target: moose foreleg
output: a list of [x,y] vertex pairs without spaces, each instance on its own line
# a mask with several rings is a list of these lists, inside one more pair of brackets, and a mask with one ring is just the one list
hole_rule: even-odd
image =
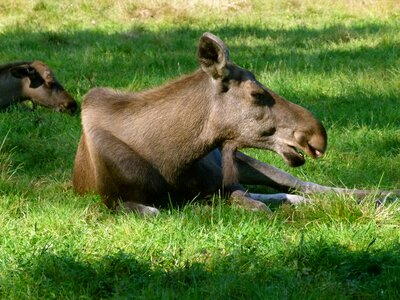
[[96,178],[96,190],[101,196],[105,204],[111,209],[133,211],[143,215],[155,215],[160,211],[152,205],[158,202],[158,197],[163,194],[167,194],[165,190],[166,183],[157,170],[130,147],[107,131],[100,129],[91,130],[92,152],[92,158],[95,164]]
[[238,206],[249,210],[256,211],[269,211],[269,208],[262,202],[251,198],[240,183],[239,178],[239,174],[236,157],[236,145],[228,143],[226,143],[221,150],[217,150],[217,149],[213,151],[213,158],[217,163],[220,162],[222,166],[222,174],[223,180],[222,184],[224,190],[230,194],[229,199],[230,202]]
[[[294,176],[270,165],[257,160],[237,151],[236,156],[239,172],[240,183],[244,184],[261,185],[267,185],[280,191],[287,192],[296,191],[305,194],[332,193],[352,195],[359,198],[365,197],[369,195],[374,195],[378,197],[385,197],[391,195],[400,195],[400,190],[387,191],[379,190],[364,190],[340,188],[325,186],[310,182],[305,182]],[[282,202],[297,203],[306,201],[306,198],[300,196],[288,194],[265,195],[249,193],[249,196],[265,203],[277,203]]]

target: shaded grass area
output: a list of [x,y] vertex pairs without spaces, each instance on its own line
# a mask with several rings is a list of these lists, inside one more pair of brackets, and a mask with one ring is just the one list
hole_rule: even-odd
[[[68,298],[77,298],[83,295],[93,298],[138,298],[142,299],[157,298],[179,298],[184,299],[204,297],[208,299],[242,299],[246,298],[267,299],[275,299],[284,295],[289,298],[293,297],[310,298],[334,298],[338,294],[350,296],[355,295],[359,297],[394,299],[400,295],[395,292],[399,283],[398,278],[391,276],[399,271],[399,264],[392,252],[352,252],[339,246],[329,246],[318,244],[307,246],[320,249],[320,253],[316,254],[314,250],[302,250],[300,256],[298,252],[281,255],[286,263],[299,265],[296,267],[276,268],[276,264],[271,268],[271,262],[260,257],[238,254],[214,262],[212,267],[207,267],[200,263],[196,263],[175,269],[169,272],[162,269],[153,269],[147,261],[141,262],[129,253],[119,252],[111,256],[102,257],[92,262],[82,262],[72,257],[47,253],[43,253],[21,264],[17,279],[26,284],[38,286],[29,297],[51,298],[60,296]],[[26,296],[26,291],[20,291],[11,296],[17,298],[22,295]],[[228,265],[245,265],[240,271]],[[316,270],[312,269],[315,262],[323,266]],[[320,280],[330,283],[319,285]],[[319,274],[317,278],[313,278],[315,274]],[[371,293],[372,288],[375,292]]]

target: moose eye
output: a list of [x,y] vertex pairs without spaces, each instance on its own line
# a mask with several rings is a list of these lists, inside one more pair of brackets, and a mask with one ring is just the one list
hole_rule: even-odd
[[276,132],[276,128],[274,127],[270,127],[272,128],[269,128],[260,132],[260,136],[265,137],[271,136]]
[[[268,106],[270,107],[274,105],[275,104],[275,100],[271,94],[266,91],[260,88],[260,91],[255,92],[252,92],[251,94],[257,105]],[[261,91],[262,90],[262,93]]]
[[256,89],[251,91],[251,95],[255,98],[256,98],[263,95],[264,94],[264,90],[260,88],[258,89]]
[[27,69],[27,73],[30,75],[32,75],[36,73],[36,71],[33,67],[29,66]]

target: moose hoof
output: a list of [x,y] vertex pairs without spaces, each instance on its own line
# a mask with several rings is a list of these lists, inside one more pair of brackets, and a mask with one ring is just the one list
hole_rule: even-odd
[[241,191],[233,191],[230,197],[230,202],[235,205],[251,211],[265,211],[271,213],[271,211],[266,204],[265,204],[261,202],[250,198],[250,197],[246,196],[245,192]]
[[128,202],[123,202],[117,207],[117,211],[121,211],[132,212],[139,214],[139,215],[153,217],[157,216],[160,212],[158,209],[150,206],[143,205],[138,203],[127,201]]

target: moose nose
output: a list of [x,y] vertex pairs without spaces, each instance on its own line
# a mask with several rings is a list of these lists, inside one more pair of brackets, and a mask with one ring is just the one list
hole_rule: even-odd
[[319,150],[313,147],[312,145],[308,144],[308,151],[311,157],[316,158],[322,157],[324,155],[325,151]]
[[320,124],[319,123],[318,130],[313,134],[312,134],[308,142],[308,147],[312,156],[312,157],[317,158],[322,157],[326,151],[327,145],[327,136],[325,128]]
[[325,129],[322,125],[318,124],[320,126],[313,126],[313,130],[299,131],[295,132],[294,135],[295,139],[298,144],[310,157],[314,158],[318,158],[323,156],[326,150],[327,144],[327,137]]

